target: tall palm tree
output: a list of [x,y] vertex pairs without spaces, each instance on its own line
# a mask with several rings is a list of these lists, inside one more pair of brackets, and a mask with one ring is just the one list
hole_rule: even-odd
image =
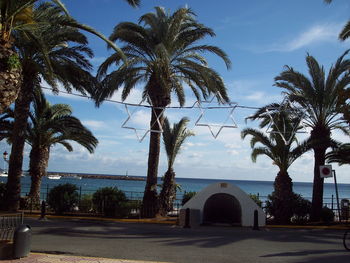
[[[214,31],[195,20],[195,14],[188,8],[180,8],[172,14],[167,13],[164,8],[156,7],[154,13],[147,13],[139,18],[139,24],[124,22],[117,25],[110,37],[110,41],[119,41],[123,44],[122,49],[128,60],[126,64],[121,64],[121,56],[117,53],[110,55],[98,70],[98,76],[102,81],[103,88],[94,95],[98,106],[105,99],[111,97],[115,91],[122,87],[122,100],[126,100],[132,89],[139,84],[143,84],[143,100],[149,98],[149,102],[153,107],[150,125],[151,130],[159,131],[160,127],[157,121],[159,117],[159,124],[163,125],[162,109],[171,103],[171,95],[175,94],[181,106],[185,104],[185,95],[184,84],[188,85],[197,98],[206,97],[214,92],[221,103],[229,100],[223,80],[215,70],[211,69],[201,53],[207,52],[212,53],[223,59],[227,67],[231,66],[230,61],[225,53],[219,48],[215,46],[197,44],[200,40],[207,36],[214,36]],[[144,217],[151,217],[155,215],[157,200],[157,179],[160,148],[160,134],[156,132],[151,132],[150,137],[147,178],[143,200],[142,213]],[[118,67],[108,75],[107,70],[113,65]]]
[[168,168],[164,176],[163,180],[162,189],[159,198],[159,214],[164,215],[173,208],[173,203],[176,197],[176,192],[175,173],[173,167],[176,157],[180,152],[181,147],[187,138],[195,134],[186,128],[189,119],[184,117],[179,121],[181,122],[175,123],[172,128],[167,118],[164,119],[163,130],[163,143],[167,154],[168,164]]
[[314,152],[314,169],[313,190],[311,216],[311,220],[318,221],[320,218],[323,200],[323,189],[324,179],[320,177],[319,166],[325,164],[325,154],[327,149],[333,145],[331,137],[332,130],[339,129],[348,134],[348,128],[344,120],[338,115],[337,107],[340,97],[339,93],[350,85],[350,78],[347,72],[350,65],[350,60],[344,58],[350,51],[346,51],[330,68],[327,77],[323,66],[319,65],[315,58],[307,54],[306,61],[308,67],[310,78],[288,66],[285,69],[280,75],[275,78],[275,85],[283,89],[287,97],[306,111],[304,118],[305,125],[311,129],[310,142],[312,148]]
[[[79,23],[71,17],[67,15],[67,11],[60,1],[52,0],[57,5],[53,5],[48,1],[34,7],[33,4],[39,2],[35,0],[27,1],[13,0],[2,7],[18,12],[22,9],[30,14],[31,23],[27,26],[30,30],[23,30],[23,26],[11,31],[13,33],[11,39],[20,55],[19,59],[22,66],[26,65],[27,67],[23,69],[24,81],[19,93],[19,97],[16,101],[15,113],[14,136],[15,140],[13,142],[9,165],[9,175],[7,185],[8,210],[17,210],[19,205],[20,185],[20,176],[23,159],[24,137],[23,133],[27,121],[34,84],[44,78],[57,92],[56,81],[60,82],[65,89],[69,91],[73,88],[82,92],[86,90],[90,92],[94,87],[93,80],[88,72],[91,66],[85,58],[93,56],[91,50],[86,46],[87,42],[86,38],[76,30],[81,29],[96,35],[105,41],[124,58],[125,57],[112,41],[108,39],[88,26]],[[136,0],[126,0],[131,6],[138,6],[140,1]],[[75,46],[69,46],[74,42],[78,44]],[[16,8],[12,5],[17,4]]]
[[334,149],[330,152],[326,154],[326,159],[328,163],[338,163],[339,165],[350,164],[350,145],[349,143],[345,143],[340,145],[338,145],[340,146]]
[[38,85],[43,78],[56,92],[58,83],[69,91],[73,88],[82,92],[87,89],[94,87],[96,83],[89,72],[92,67],[87,59],[92,57],[93,53],[87,46],[87,40],[85,36],[75,28],[60,25],[60,23],[52,24],[46,24],[45,21],[59,21],[66,17],[59,8],[49,3],[45,3],[36,7],[33,11],[33,17],[37,22],[45,25],[35,32],[36,39],[45,39],[45,45],[39,45],[25,34],[19,33],[13,37],[22,68],[22,74],[24,78],[15,106],[13,130],[13,137],[11,153],[9,161],[9,174],[7,184],[7,204],[9,210],[17,210],[19,205],[20,181],[20,176],[22,172],[23,155],[23,151],[25,140],[25,133],[30,105],[33,95],[34,87]]
[[[297,116],[294,116],[287,111],[283,112],[273,111],[267,113],[266,109],[279,109],[279,104],[274,103],[261,108],[252,116],[247,119],[257,120],[261,121],[259,125],[260,129],[270,126],[271,131],[269,135],[266,134],[259,130],[251,128],[246,128],[240,133],[243,140],[247,135],[252,136],[250,143],[252,148],[252,152],[251,157],[253,162],[256,162],[258,156],[265,155],[270,158],[279,169],[279,171],[274,182],[274,195],[279,205],[275,215],[275,221],[282,223],[290,223],[290,219],[292,215],[291,205],[291,201],[293,197],[293,193],[292,180],[289,175],[288,169],[292,164],[298,158],[309,149],[307,140],[299,144],[297,140],[295,131],[300,129],[299,123],[301,119]],[[288,136],[287,141],[282,136]],[[285,134],[281,134],[282,130]],[[255,145],[259,143],[259,147]]]
[[61,144],[63,146],[69,151],[73,151],[73,148],[70,142],[76,142],[85,148],[92,154],[98,143],[98,141],[93,135],[76,117],[72,116],[72,110],[67,104],[57,104],[51,105],[46,99],[41,91],[37,89],[33,103],[33,110],[30,114],[27,131],[26,141],[31,147],[30,156],[29,173],[31,177],[31,186],[29,196],[31,199],[37,202],[40,200],[40,190],[41,180],[43,176],[46,176],[46,170],[48,166],[49,156],[51,147],[57,144]]

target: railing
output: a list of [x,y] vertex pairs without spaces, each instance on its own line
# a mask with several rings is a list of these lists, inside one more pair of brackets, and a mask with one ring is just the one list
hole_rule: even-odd
[[[131,214],[134,216],[140,216],[141,201],[143,197],[143,192],[128,191],[124,191],[125,195],[129,201],[134,203]],[[332,197],[327,197],[323,199],[323,205],[329,208],[334,212],[336,221],[341,221],[344,217],[344,210],[340,206],[339,211],[336,200],[332,194]],[[77,205],[77,210],[83,211],[88,213],[90,212],[97,213],[92,211],[92,207],[86,207],[82,204],[83,196],[86,195],[91,195],[97,190],[84,189],[80,186],[78,189],[79,197],[79,201]],[[181,208],[181,204],[183,193],[179,192],[177,195],[176,199],[174,203],[174,210],[169,212],[169,215],[176,216]],[[48,184],[41,187],[41,195],[40,193],[41,200],[47,200],[48,194],[53,187]],[[260,195],[257,192],[256,196],[262,201],[262,207],[266,207],[266,202],[269,197]],[[21,194],[25,196],[29,193],[29,185],[22,185],[22,192]],[[311,202],[312,197],[303,197]],[[140,201],[136,206],[134,201]],[[30,205],[29,210],[35,210]],[[350,216],[350,210],[348,214]]]
[[11,213],[7,214],[0,214],[0,241],[11,241],[13,240],[13,236],[16,228],[22,224],[23,224],[23,213]]

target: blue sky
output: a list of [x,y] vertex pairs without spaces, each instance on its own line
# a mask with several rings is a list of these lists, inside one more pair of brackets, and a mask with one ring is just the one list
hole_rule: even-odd
[[[216,57],[208,56],[209,64],[221,74],[227,86],[231,100],[239,105],[257,107],[282,100],[281,90],[273,85],[273,80],[283,69],[283,65],[289,65],[306,74],[305,57],[308,52],[327,68],[350,46],[348,41],[344,42],[338,41],[337,36],[342,27],[349,18],[349,2],[345,0],[334,1],[331,5],[327,5],[321,0],[296,0],[292,1],[270,0],[234,0],[209,1],[205,0],[172,1],[168,0],[143,0],[140,8],[134,9],[121,0],[65,0],[66,5],[72,16],[81,22],[89,25],[108,36],[116,24],[123,21],[136,22],[142,14],[153,11],[153,6],[162,6],[172,11],[186,5],[193,9],[199,21],[215,30],[216,37],[206,39],[201,42],[217,45],[226,51],[232,61],[232,70],[227,70],[223,62]],[[74,152],[70,153],[59,146],[52,148],[48,171],[103,173],[114,174],[146,175],[147,166],[149,135],[140,143],[132,130],[120,128],[127,116],[124,106],[116,103],[104,103],[100,108],[96,108],[91,100],[62,94],[55,96],[47,92],[48,99],[53,103],[67,103],[73,107],[74,113],[85,125],[91,129],[100,142],[95,154],[90,154],[80,146],[76,146]],[[252,114],[255,110],[236,108],[233,115],[238,128],[224,128],[216,139],[212,137],[208,128],[194,126],[200,114],[199,109],[168,109],[165,113],[173,123],[185,116],[190,118],[189,128],[195,132],[196,136],[190,138],[184,146],[175,163],[175,170],[178,177],[208,178],[218,178],[244,180],[273,180],[278,170],[269,159],[260,156],[255,164],[251,162],[249,139],[241,141],[240,132],[246,127],[255,127],[257,123],[245,122],[244,118]],[[313,155],[311,151],[293,165],[289,171],[293,181],[313,181]],[[105,43],[93,36],[88,35],[91,47],[96,55],[92,60],[95,70],[111,51],[107,51]],[[147,127],[150,110],[140,107],[130,107],[130,111],[135,111],[131,118],[130,126]],[[213,124],[228,116],[228,110],[217,110],[206,114],[208,123]],[[347,167],[336,167],[339,182],[350,183],[350,176],[347,172]],[[140,103],[141,85],[128,97],[127,102]],[[163,175],[166,169],[166,156],[162,148],[159,176]],[[27,170],[29,148],[26,146],[23,170]],[[195,101],[191,93],[187,93],[187,105],[192,105]],[[335,138],[348,143],[349,139],[339,134],[334,133]],[[0,147],[10,152],[10,147],[1,142]],[[115,94],[112,99],[120,101],[120,94]]]

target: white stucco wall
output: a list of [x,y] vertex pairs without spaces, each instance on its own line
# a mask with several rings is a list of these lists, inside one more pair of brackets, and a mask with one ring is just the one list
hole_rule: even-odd
[[200,222],[203,223],[203,211],[205,203],[209,197],[215,194],[219,193],[223,193],[228,194],[233,196],[237,199],[240,204],[242,212],[242,216],[241,220],[242,226],[254,226],[254,211],[257,210],[258,212],[258,220],[259,226],[265,226],[266,220],[266,216],[262,209],[250,198],[248,194],[243,191],[238,187],[232,184],[226,183],[214,183],[199,192],[184,205],[183,209],[187,208],[200,210]]

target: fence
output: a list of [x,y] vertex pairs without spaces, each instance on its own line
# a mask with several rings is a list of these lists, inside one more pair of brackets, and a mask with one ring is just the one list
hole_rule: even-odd
[[[134,216],[140,216],[141,201],[143,197],[144,192],[128,191],[124,191],[127,198],[132,205],[131,214]],[[344,210],[340,207],[338,210],[337,202],[334,196],[330,197],[323,198],[323,205],[327,207],[333,211],[335,215],[335,219],[340,222],[344,215]],[[84,207],[83,201],[84,199],[84,195],[91,195],[97,190],[84,189],[80,186],[78,189],[79,197],[79,201],[77,205],[77,209],[86,212],[91,212],[93,207]],[[183,193],[178,193],[173,205],[173,210],[168,214],[173,216],[177,216],[179,211],[182,207],[181,202],[182,204]],[[53,187],[48,184],[41,187],[41,200],[47,200],[48,194]],[[262,202],[262,207],[264,208],[268,199],[268,196],[262,196],[257,193],[256,195]],[[29,186],[23,185],[21,194],[25,196],[29,193]],[[311,202],[312,197],[303,197]],[[350,213],[348,210],[345,214],[349,215]],[[33,209],[30,205],[29,209],[31,210]]]

